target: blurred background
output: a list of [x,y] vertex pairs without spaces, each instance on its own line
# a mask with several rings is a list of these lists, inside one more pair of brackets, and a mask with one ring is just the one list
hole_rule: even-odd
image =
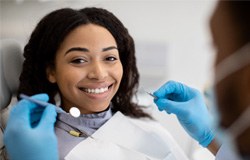
[[152,113],[154,118],[160,122],[173,136],[177,142],[191,160],[205,159],[207,160],[214,159],[214,157],[190,138],[181,127],[174,115],[168,115],[157,110],[152,98],[145,94],[144,89],[152,93],[168,80],[173,80],[185,83],[202,91],[210,84],[212,78],[214,53],[209,30],[209,18],[216,4],[216,0],[112,0],[54,0],[0,0],[0,39],[16,39],[23,47],[27,42],[30,35],[36,25],[41,18],[51,11],[57,9],[64,7],[78,8],[89,7],[102,7],[114,13],[123,23],[127,28],[135,41],[138,66],[141,76],[138,96],[134,99],[145,106],[147,111]]

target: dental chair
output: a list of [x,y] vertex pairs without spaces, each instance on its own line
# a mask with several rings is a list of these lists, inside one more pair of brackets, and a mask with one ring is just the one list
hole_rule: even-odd
[[19,82],[19,76],[21,72],[23,60],[21,46],[18,42],[11,39],[3,39],[5,40],[0,40],[0,160],[4,159],[3,158],[3,150],[4,146],[3,141],[3,134],[7,119],[9,110],[11,106],[11,102],[16,98],[13,98],[16,94]]

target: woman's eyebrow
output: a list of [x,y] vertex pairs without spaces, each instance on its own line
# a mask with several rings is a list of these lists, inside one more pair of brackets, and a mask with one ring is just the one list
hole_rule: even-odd
[[115,46],[112,46],[108,47],[102,49],[103,52],[114,49],[118,50],[119,49]]
[[65,55],[69,53],[69,52],[76,51],[88,52],[90,51],[86,48],[78,47],[74,47],[72,48],[71,48],[65,52]]
[[[72,48],[71,48],[65,52],[65,55],[69,53],[70,52],[75,51],[88,52],[90,51],[86,48],[78,47],[74,47]],[[113,46],[108,47],[104,48],[103,47],[102,52],[108,51],[113,49],[117,49],[118,51],[117,47]]]

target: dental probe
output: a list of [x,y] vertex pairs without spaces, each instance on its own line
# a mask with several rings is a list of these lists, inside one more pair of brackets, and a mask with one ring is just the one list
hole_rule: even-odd
[[147,91],[145,91],[146,93],[155,99],[158,99],[158,97],[157,97],[151,93]]
[[[50,103],[42,101],[40,101],[36,99],[34,99],[24,94],[20,94],[20,98],[28,100],[39,105],[43,107],[45,107],[49,105],[50,105]],[[78,108],[74,107],[72,107],[71,109],[70,107],[70,112],[69,112],[71,116],[75,117],[79,117],[80,116],[80,112]],[[64,111],[59,107],[55,105],[52,106],[55,106],[56,112],[59,113],[67,113]]]
[[154,95],[150,92],[146,91],[143,87],[141,89],[145,92],[156,100],[158,99],[158,97]]

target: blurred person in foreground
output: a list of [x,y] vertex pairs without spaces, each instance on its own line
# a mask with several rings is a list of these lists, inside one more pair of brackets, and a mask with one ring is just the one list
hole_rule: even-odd
[[210,27],[214,46],[217,51],[215,63],[215,75],[214,84],[211,91],[207,92],[208,98],[210,98],[211,110],[214,110],[212,122],[210,119],[210,115],[202,97],[201,93],[197,90],[180,83],[173,81],[169,81],[153,94],[159,98],[154,100],[160,110],[165,110],[166,112],[175,114],[183,127],[189,135],[199,142],[203,146],[208,148],[211,152],[215,154],[217,160],[231,160],[250,159],[250,42],[250,1],[219,1],[210,19]]

